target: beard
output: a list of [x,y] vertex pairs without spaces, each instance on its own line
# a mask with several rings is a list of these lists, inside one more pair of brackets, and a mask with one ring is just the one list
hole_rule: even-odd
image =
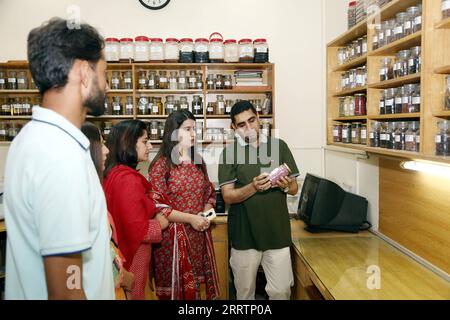
[[94,89],[90,92],[89,96],[86,99],[83,104],[88,110],[88,115],[94,116],[97,117],[103,115],[105,111],[105,107],[104,107],[106,96],[105,92],[101,90],[98,83],[97,77],[94,81],[93,86]]

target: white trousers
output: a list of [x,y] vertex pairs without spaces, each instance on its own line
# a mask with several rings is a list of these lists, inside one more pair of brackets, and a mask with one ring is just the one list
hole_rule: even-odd
[[271,300],[290,300],[291,288],[294,285],[290,251],[289,247],[281,249],[262,251],[252,250],[239,250],[231,249],[230,263],[233,273],[236,292],[236,298],[239,300],[254,300],[255,296],[256,278],[258,269],[260,264],[262,265],[267,282],[265,289]]

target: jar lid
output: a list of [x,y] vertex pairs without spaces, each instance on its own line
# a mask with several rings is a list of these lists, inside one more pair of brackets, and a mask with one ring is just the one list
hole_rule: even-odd
[[205,38],[198,38],[194,41],[197,42],[209,42],[209,40]]
[[225,44],[232,43],[236,43],[236,40],[232,39],[227,39],[229,40],[225,40],[224,43]]
[[222,39],[214,38],[216,39],[212,39],[210,40],[211,44],[213,42],[218,42],[223,43],[223,40]]
[[183,38],[179,41],[182,42],[193,42],[193,39],[191,38]]
[[255,43],[266,43],[267,41],[267,40],[262,38],[260,39],[256,39],[252,42]]
[[120,42],[119,39],[111,37],[110,38],[106,38],[105,41],[106,42]]
[[166,42],[179,42],[178,39],[174,38],[168,38],[167,37]]
[[122,42],[133,42],[133,39],[131,38],[123,38],[119,40]]
[[151,42],[163,42],[163,39],[161,38],[151,38]]
[[241,39],[239,42],[239,44],[244,43],[252,43],[252,40],[250,39]]
[[135,41],[146,42],[150,41],[149,40],[149,38],[145,36],[139,36],[135,38]]

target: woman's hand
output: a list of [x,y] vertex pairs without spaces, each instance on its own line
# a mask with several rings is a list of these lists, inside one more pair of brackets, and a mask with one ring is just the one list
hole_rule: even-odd
[[132,291],[135,283],[134,273],[129,272],[124,269],[123,271],[124,273],[122,282],[121,286],[127,291]]
[[163,214],[159,213],[153,218],[159,222],[161,226],[161,230],[162,230],[166,229],[169,225],[169,221],[167,219]]
[[190,215],[190,225],[197,231],[203,232],[209,228],[209,223],[208,219],[205,218],[200,215],[200,213],[196,215]]

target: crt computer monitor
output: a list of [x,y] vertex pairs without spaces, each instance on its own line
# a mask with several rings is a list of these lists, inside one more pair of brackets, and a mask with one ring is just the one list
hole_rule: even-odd
[[298,210],[298,216],[307,224],[306,230],[315,233],[321,232],[338,231],[350,232],[355,233],[361,230],[363,225],[368,223],[366,220],[368,203],[366,199],[357,195],[347,192],[335,183],[325,179],[309,174],[307,174],[302,189]]

